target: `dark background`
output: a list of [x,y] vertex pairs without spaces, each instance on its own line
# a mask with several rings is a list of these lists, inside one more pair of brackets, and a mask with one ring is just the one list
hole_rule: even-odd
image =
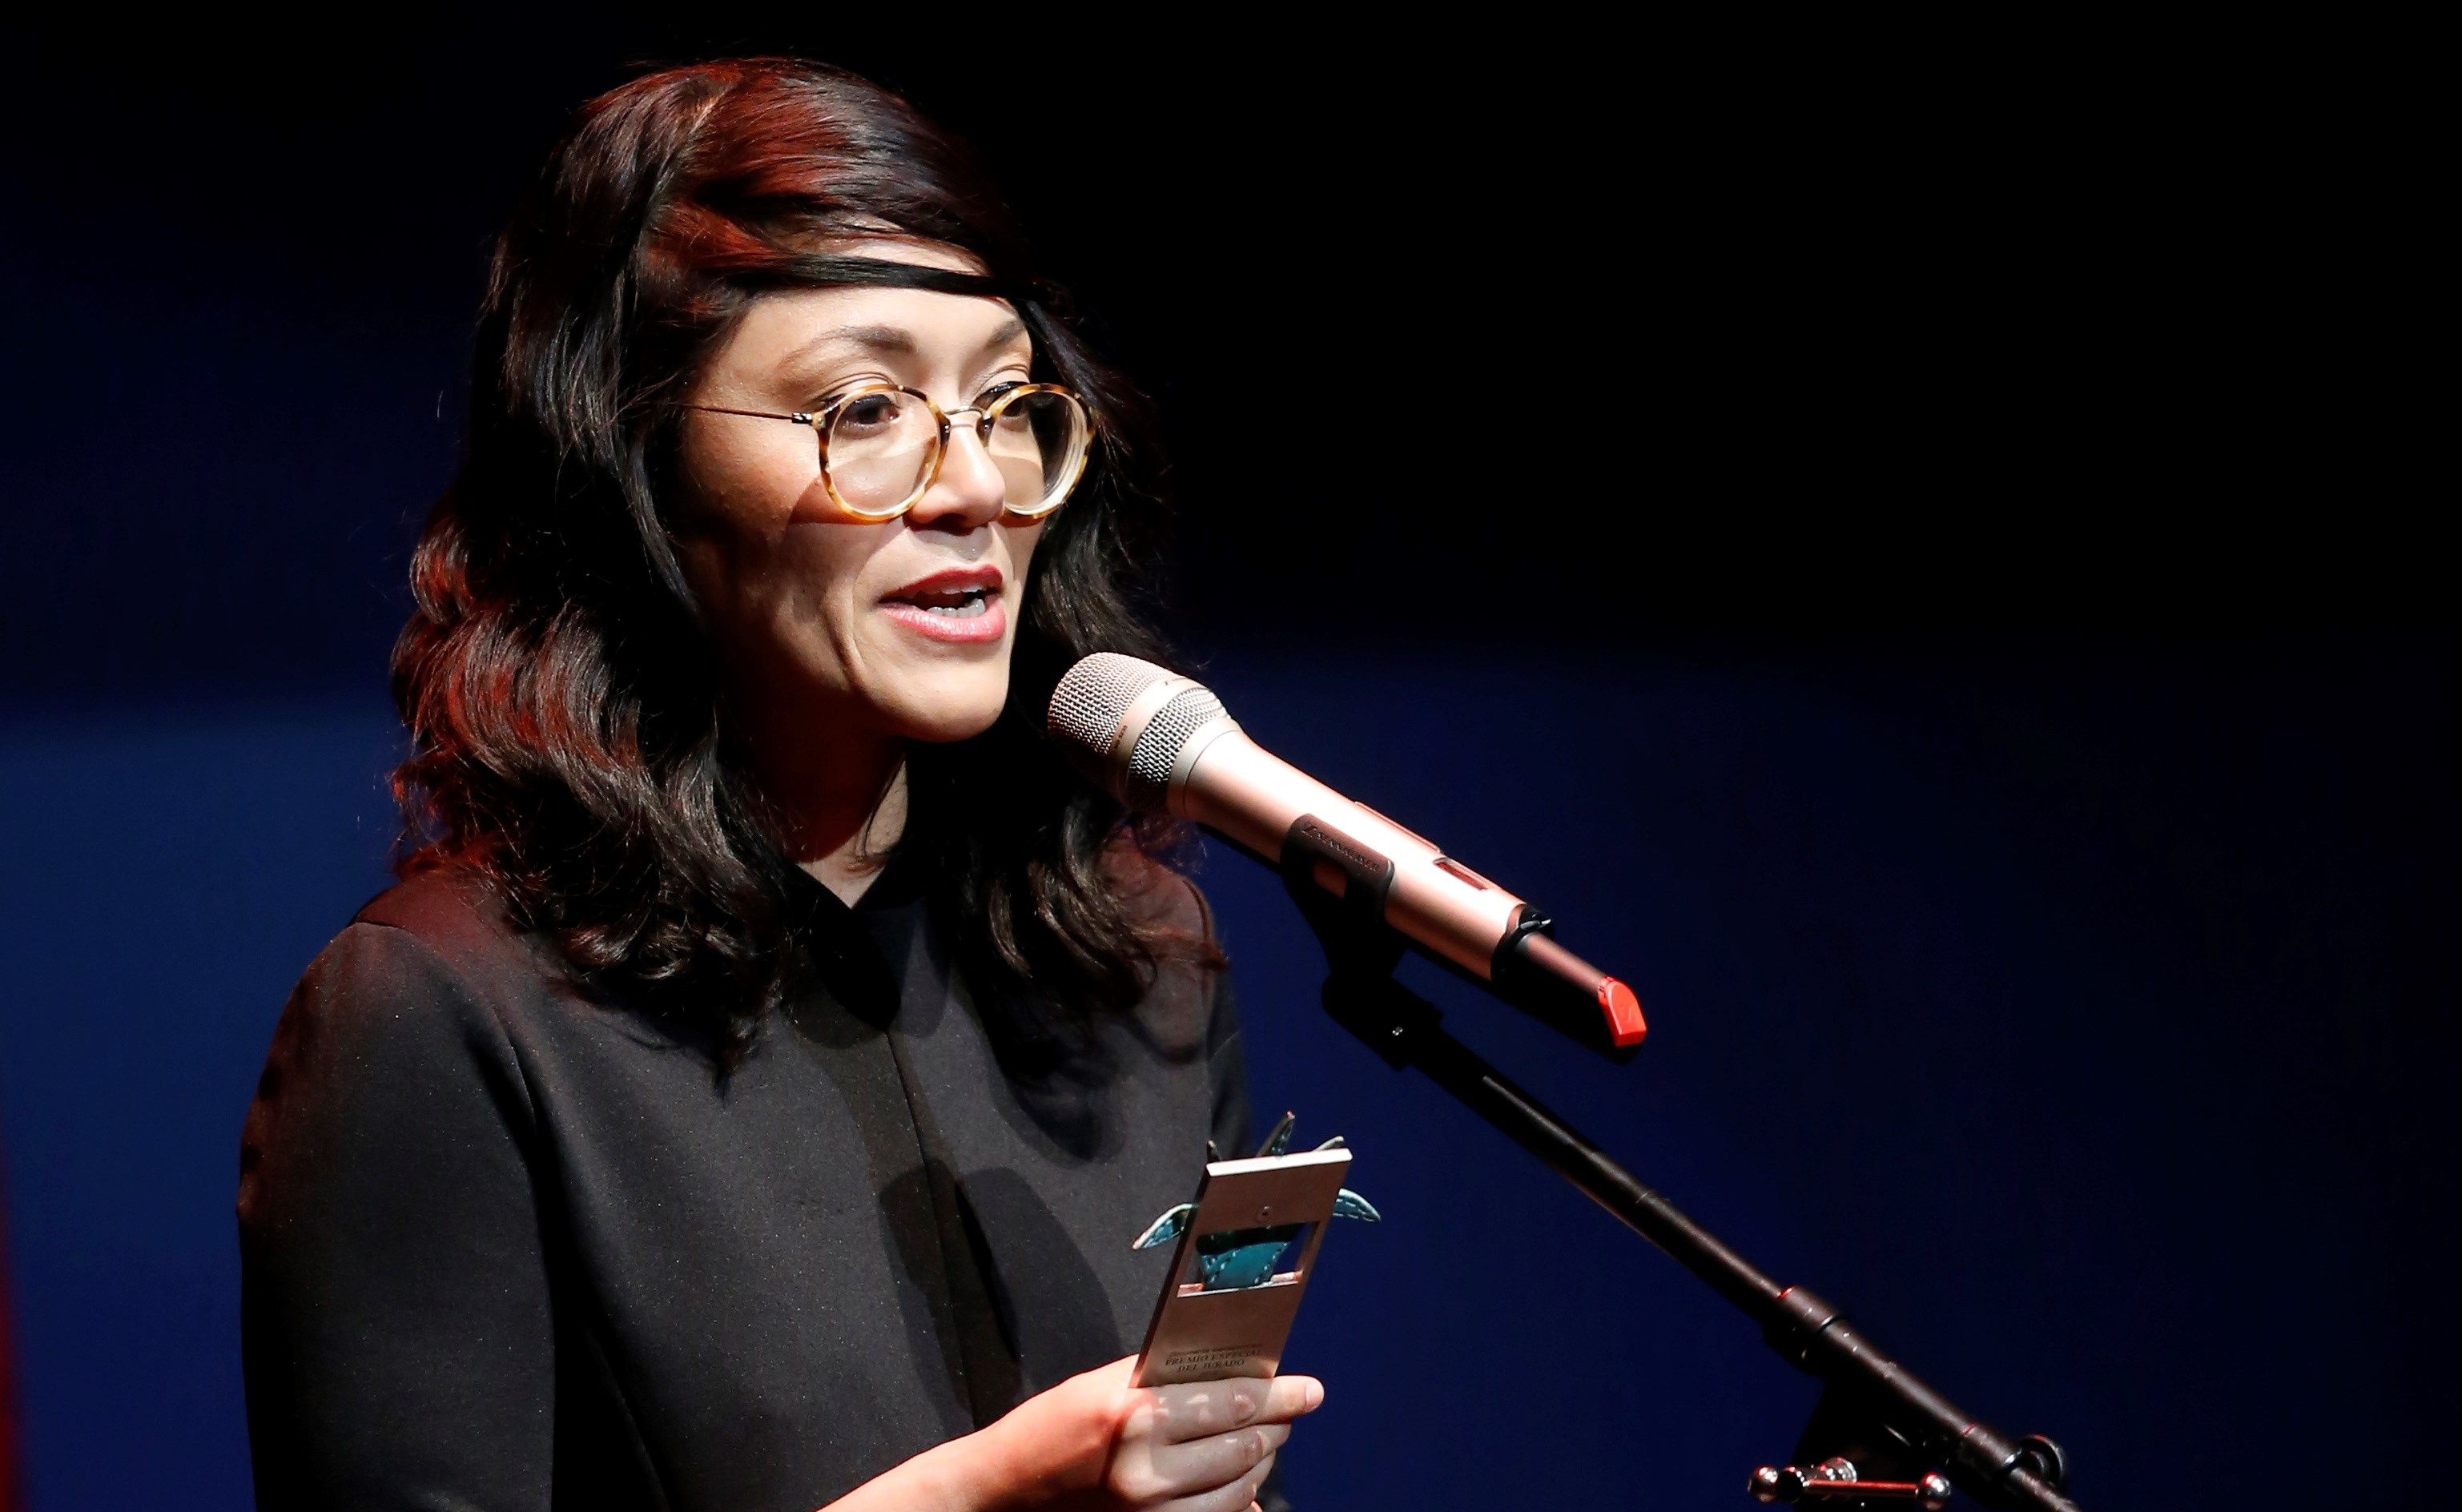
[[[0,572],[1,1147],[27,1479],[37,1508],[247,1504],[230,1205],[239,1121],[283,991],[382,875],[396,730],[381,687],[408,539],[452,464],[467,330],[490,228],[568,109],[645,60],[793,48],[870,72],[972,138],[1173,429],[1181,511],[1176,630],[1254,734],[1554,908],[1569,941],[1636,981],[1655,1029],[1633,1067],[1598,1067],[1444,982],[1429,983],[1465,1035],[1782,1279],[1815,1285],[1968,1408],[2064,1440],[2086,1506],[2395,1505],[2448,1494],[2457,1448],[2457,744],[2450,469],[2425,469],[2427,202],[2403,148],[2427,131],[2426,97],[2375,53],[2315,36],[1461,31],[1311,29],[1285,12],[1102,26],[1074,12],[740,21],[702,7],[691,23],[573,10],[405,20],[335,38],[56,27],[10,32],[0,274],[10,312]],[[1789,1448],[1811,1392],[1700,1287],[1419,1083],[1390,1074],[1313,1008],[1313,949],[1267,878],[1224,854],[1205,871],[1239,968],[1262,1100],[1350,1138],[1387,1225],[1338,1235],[1294,1347],[1332,1393],[1289,1457],[1307,1506],[1741,1505],[1744,1472]]]

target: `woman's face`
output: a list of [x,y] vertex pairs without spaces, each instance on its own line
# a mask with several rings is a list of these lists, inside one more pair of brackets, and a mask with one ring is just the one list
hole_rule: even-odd
[[[682,421],[680,461],[689,505],[679,522],[678,544],[684,572],[724,657],[731,690],[758,728],[785,732],[820,727],[859,738],[957,742],[988,729],[1005,702],[1016,616],[1041,525],[1004,512],[1004,480],[963,416],[956,421],[938,479],[903,516],[869,523],[842,511],[821,483],[814,430],[784,421],[689,410]],[[766,294],[755,301],[703,373],[688,402],[777,413],[818,411],[832,395],[865,381],[887,381],[925,392],[945,411],[971,405],[993,384],[1028,378],[1031,344],[1012,307],[997,299],[890,288],[833,288]],[[881,241],[831,248],[834,252],[979,271],[966,258],[944,249]]]

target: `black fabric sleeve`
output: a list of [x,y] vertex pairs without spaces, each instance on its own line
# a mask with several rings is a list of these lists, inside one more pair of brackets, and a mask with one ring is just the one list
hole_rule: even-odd
[[245,1129],[238,1210],[243,1273],[243,1350],[259,1507],[518,1511],[550,1506],[552,1478],[555,1353],[547,1270],[529,1159],[534,1120],[518,1062],[500,1020],[430,947],[401,929],[360,922],[344,931],[313,964],[287,1004]]

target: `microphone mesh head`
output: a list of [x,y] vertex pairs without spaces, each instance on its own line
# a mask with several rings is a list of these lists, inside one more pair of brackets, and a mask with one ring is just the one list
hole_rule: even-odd
[[1129,706],[1140,692],[1170,674],[1155,663],[1118,653],[1098,652],[1082,659],[1059,680],[1047,710],[1047,732],[1074,758],[1098,767],[1108,762],[1111,746]]
[[1183,679],[1169,698],[1145,720],[1123,765],[1112,755],[1131,705],[1162,680],[1176,676],[1159,665],[1122,654],[1104,652],[1087,656],[1070,668],[1056,686],[1047,710],[1047,730],[1080,770],[1136,810],[1160,811],[1166,807],[1171,770],[1183,746],[1202,726],[1226,718],[1220,702],[1209,690]]
[[1220,701],[1203,686],[1190,685],[1171,698],[1146,724],[1130,755],[1122,800],[1134,810],[1158,811],[1165,807],[1171,772],[1182,747],[1200,726],[1224,715]]

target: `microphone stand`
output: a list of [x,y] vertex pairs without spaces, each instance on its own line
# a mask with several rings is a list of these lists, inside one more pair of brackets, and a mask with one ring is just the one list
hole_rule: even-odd
[[[1985,1506],[2011,1512],[2080,1512],[2062,1493],[2068,1468],[2059,1446],[2038,1435],[2013,1440],[1961,1412],[1848,1326],[1833,1306],[1803,1287],[1781,1285],[1625,1169],[1440,1026],[1440,1011],[1392,979],[1404,941],[1382,921],[1393,867],[1370,870],[1358,855],[1322,843],[1305,819],[1287,834],[1279,867],[1287,889],[1326,949],[1329,969],[1322,999],[1331,1016],[1396,1069],[1414,1067],[1687,1269],[1760,1326],[1766,1340],[1784,1359],[1825,1384],[1788,1465],[1758,1467],[1747,1488],[1759,1501],[1807,1502],[1837,1509],[1945,1506],[1953,1484]],[[1339,875],[1345,883],[1339,896],[1319,885],[1320,875]]]

